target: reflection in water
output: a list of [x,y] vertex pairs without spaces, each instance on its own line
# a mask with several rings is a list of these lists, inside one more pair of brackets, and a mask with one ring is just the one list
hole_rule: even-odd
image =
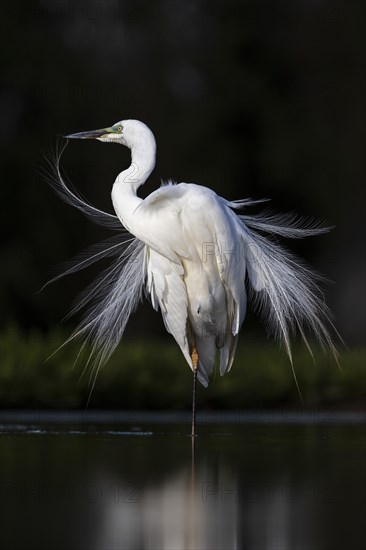
[[[130,495],[131,504],[135,499],[135,506],[126,506],[126,501],[110,502],[104,510],[104,519],[101,525],[98,548],[124,548],[133,549],[137,548],[156,549],[208,549],[238,548],[238,500],[235,495],[221,495],[219,489],[220,479],[229,479],[229,474],[224,465],[219,464],[214,479],[207,463],[196,468],[194,452],[191,454],[191,460],[167,476],[158,484],[153,483]],[[104,478],[99,481],[102,486],[110,486],[113,480]],[[169,455],[162,457],[162,461],[169,460]],[[226,514],[222,519],[221,513]]]
[[[188,452],[183,455],[186,459],[175,468],[168,446],[164,444],[161,455],[162,471],[160,476],[153,476],[136,489],[134,506],[121,501],[111,503],[103,509],[104,519],[100,524],[98,548],[204,549],[243,548],[277,549],[314,548],[319,544],[323,548],[343,548],[352,537],[356,539],[362,524],[361,508],[356,512],[359,522],[347,512],[350,505],[365,505],[357,500],[360,483],[352,474],[344,477],[346,466],[336,463],[344,452],[345,435],[329,439],[320,429],[309,433],[307,429],[299,436],[298,430],[284,429],[279,437],[267,430],[265,435],[246,437],[202,437],[196,443],[196,451],[189,460]],[[113,480],[103,477],[100,485],[107,485]],[[353,522],[353,534],[346,533]],[[185,446],[189,447],[189,441],[184,439]],[[164,471],[164,463],[171,466]],[[363,464],[363,457],[358,464]]]
[[249,426],[225,426],[225,434],[215,433],[208,426],[197,439],[195,453],[192,457],[190,437],[174,433],[156,434],[149,437],[134,437],[103,435],[3,435],[1,440],[0,467],[0,494],[3,511],[2,540],[6,549],[33,548],[64,548],[109,550],[158,549],[233,549],[237,548],[264,549],[327,549],[362,548],[365,541],[363,523],[365,508],[365,435],[363,426]]
[[[101,523],[97,547],[101,548],[192,549],[205,549],[242,548],[244,543],[256,548],[293,550],[295,544],[290,532],[296,523],[297,509],[293,506],[302,494],[302,489],[294,486],[290,479],[281,478],[274,482],[269,481],[260,486],[239,487],[237,480],[230,473],[223,464],[219,464],[214,478],[208,468],[198,471],[196,479],[190,475],[189,468],[184,467],[157,487],[145,488],[139,496],[135,506],[126,507],[126,502],[110,503],[104,509],[104,519]],[[312,524],[301,530],[301,523],[297,538],[303,542],[305,548],[310,548],[308,538],[311,543],[316,525]],[[310,512],[303,502],[300,512],[305,522]],[[100,484],[107,485],[110,480],[103,479]]]

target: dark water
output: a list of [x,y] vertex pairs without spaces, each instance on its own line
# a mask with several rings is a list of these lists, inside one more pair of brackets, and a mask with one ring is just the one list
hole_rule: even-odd
[[259,549],[353,550],[365,548],[365,430],[362,415],[286,417],[241,415],[228,417],[218,425],[215,417],[202,417],[193,458],[188,423],[176,423],[177,417],[150,417],[143,414],[131,418],[123,417],[40,416],[20,413],[1,418],[0,457],[1,547],[7,550],[16,549],[120,550],[129,549]]

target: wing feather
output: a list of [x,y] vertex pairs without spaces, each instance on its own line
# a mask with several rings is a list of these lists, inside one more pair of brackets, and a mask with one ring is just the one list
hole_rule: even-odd
[[152,299],[154,307],[159,306],[161,311],[165,326],[168,332],[174,337],[181,349],[189,365],[192,366],[189,350],[189,345],[187,335],[187,313],[188,302],[186,288],[181,274],[173,262],[151,249],[148,249],[147,272],[148,272],[147,285],[147,290]]

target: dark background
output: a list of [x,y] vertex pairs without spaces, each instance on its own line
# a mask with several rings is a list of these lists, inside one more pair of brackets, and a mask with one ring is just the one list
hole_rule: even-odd
[[[326,287],[327,299],[336,316],[336,324],[349,347],[363,342],[365,330],[364,263],[365,151],[365,4],[362,0],[170,1],[32,1],[1,2],[1,67],[2,85],[0,104],[2,248],[0,261],[1,325],[15,324],[25,330],[35,327],[45,331],[58,323],[90,276],[79,275],[37,294],[40,287],[52,276],[54,268],[90,244],[109,235],[89,222],[78,212],[60,202],[39,174],[45,154],[54,149],[61,134],[107,126],[121,119],[138,118],[151,126],[158,143],[157,167],[141,194],[151,193],[163,177],[206,185],[230,199],[269,197],[275,209],[326,219],[335,229],[328,235],[288,244],[333,282]],[[69,145],[63,157],[63,166],[82,193],[97,206],[111,211],[110,192],[115,176],[129,164],[129,153],[124,148],[95,142],[76,142]],[[140,337],[164,333],[159,317],[145,306],[132,322]]]

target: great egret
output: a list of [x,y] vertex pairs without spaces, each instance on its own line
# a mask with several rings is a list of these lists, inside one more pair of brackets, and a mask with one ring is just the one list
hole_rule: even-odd
[[234,211],[244,209],[256,201],[249,200],[227,201],[208,188],[191,183],[167,182],[143,200],[137,196],[137,190],[147,179],[155,166],[156,146],[154,135],[145,124],[137,120],[123,120],[107,128],[67,135],[67,139],[93,139],[125,145],[131,150],[131,165],[117,176],[112,188],[112,200],[116,216],[99,210],[86,201],[66,184],[59,167],[60,155],[55,159],[51,184],[62,198],[98,223],[123,232],[91,249],[90,254],[74,262],[63,275],[83,268],[105,257],[115,257],[114,263],[84,293],[74,311],[89,305],[89,311],[68,341],[81,336],[92,342],[95,376],[101,364],[109,358],[122,336],[131,312],[135,309],[144,292],[149,296],[154,310],[160,309],[167,331],[173,335],[193,373],[192,436],[195,436],[195,404],[196,380],[207,386],[219,350],[221,375],[229,371],[233,362],[239,334],[246,312],[248,291],[254,299],[254,303],[264,315],[268,325],[283,342],[292,366],[290,334],[296,327],[311,352],[303,329],[307,324],[322,345],[330,348],[337,359],[337,353],[330,333],[333,328],[329,311],[318,288],[317,277],[294,256],[269,236],[277,235],[293,238],[300,238],[327,232],[328,228],[307,223],[292,214],[239,215]]

